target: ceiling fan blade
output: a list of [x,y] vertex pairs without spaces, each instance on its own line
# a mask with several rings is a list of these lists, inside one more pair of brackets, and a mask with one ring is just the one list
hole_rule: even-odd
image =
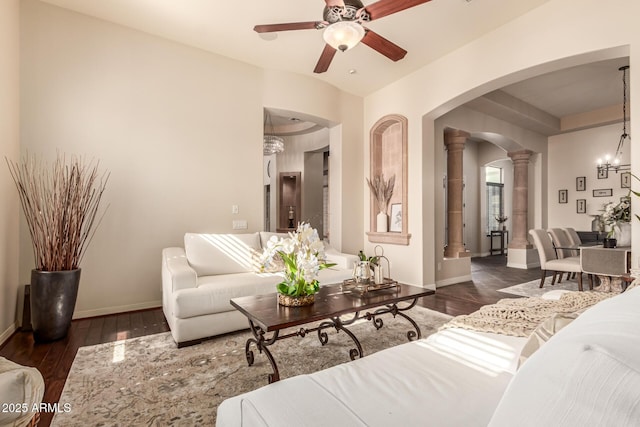
[[407,51],[390,41],[371,30],[365,28],[366,32],[361,42],[366,45],[392,60],[393,61],[397,61],[401,59],[406,55]]
[[327,44],[326,44],[324,49],[318,61],[314,70],[314,73],[322,73],[327,71],[332,60],[337,50]]
[[337,6],[340,7],[345,7],[345,5],[344,0],[325,0],[326,6],[329,7]]
[[254,26],[254,31],[260,33],[264,33],[295,30],[313,29],[317,29],[317,25],[321,23],[313,21],[315,22],[302,22],[290,23],[274,24],[258,25]]
[[370,15],[371,20],[379,19],[381,18],[412,7],[429,2],[431,0],[380,0],[377,2],[366,6],[365,9]]

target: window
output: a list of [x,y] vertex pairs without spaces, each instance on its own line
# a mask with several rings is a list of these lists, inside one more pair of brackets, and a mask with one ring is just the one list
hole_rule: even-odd
[[489,234],[491,230],[496,230],[500,229],[500,225],[496,219],[496,217],[501,217],[504,213],[504,188],[502,170],[501,168],[491,167],[486,167],[486,208],[487,210],[486,233]]

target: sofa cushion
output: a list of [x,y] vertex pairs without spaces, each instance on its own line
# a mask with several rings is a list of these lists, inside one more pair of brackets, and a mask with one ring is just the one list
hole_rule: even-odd
[[275,292],[277,283],[281,281],[282,277],[276,274],[245,273],[204,276],[198,277],[198,288],[180,290],[175,293],[174,315],[178,318],[187,318],[235,310],[230,304],[230,299],[234,298]]
[[[282,273],[269,273],[259,274],[246,272],[233,274],[204,276],[198,277],[198,288],[184,289],[174,293],[174,316],[181,319],[234,310],[230,303],[230,299],[239,297],[272,293],[276,292],[276,285],[284,279]],[[349,271],[341,270],[326,269],[319,272],[318,279],[322,285],[339,283],[352,275]]]
[[640,346],[640,334],[637,329],[640,322],[640,289],[636,288],[601,302],[588,309],[575,320],[556,334],[524,363],[505,393],[491,421],[490,426],[592,425],[613,426],[637,426],[640,419],[640,363],[637,350]]
[[240,273],[256,271],[256,253],[261,252],[260,239],[259,233],[235,234],[206,234],[186,233],[184,239],[186,255],[189,263],[199,276]]

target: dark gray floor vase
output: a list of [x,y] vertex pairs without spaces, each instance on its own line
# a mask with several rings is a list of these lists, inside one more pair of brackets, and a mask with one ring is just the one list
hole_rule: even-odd
[[31,311],[34,339],[38,342],[45,342],[54,341],[65,337],[69,329],[75,306],[78,292],[81,269],[63,271],[47,272],[33,269],[31,276]]

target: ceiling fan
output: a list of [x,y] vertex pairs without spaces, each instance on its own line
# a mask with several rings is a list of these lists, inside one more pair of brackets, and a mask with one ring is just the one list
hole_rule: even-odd
[[299,22],[278,24],[256,25],[254,31],[261,33],[296,30],[313,29],[325,29],[323,36],[326,44],[314,70],[315,73],[323,73],[327,70],[337,50],[345,51],[357,45],[360,41],[393,61],[398,61],[406,55],[407,51],[362,25],[363,23],[375,20],[430,1],[431,0],[380,0],[365,7],[360,0],[325,0],[326,5],[324,9],[322,21]]

